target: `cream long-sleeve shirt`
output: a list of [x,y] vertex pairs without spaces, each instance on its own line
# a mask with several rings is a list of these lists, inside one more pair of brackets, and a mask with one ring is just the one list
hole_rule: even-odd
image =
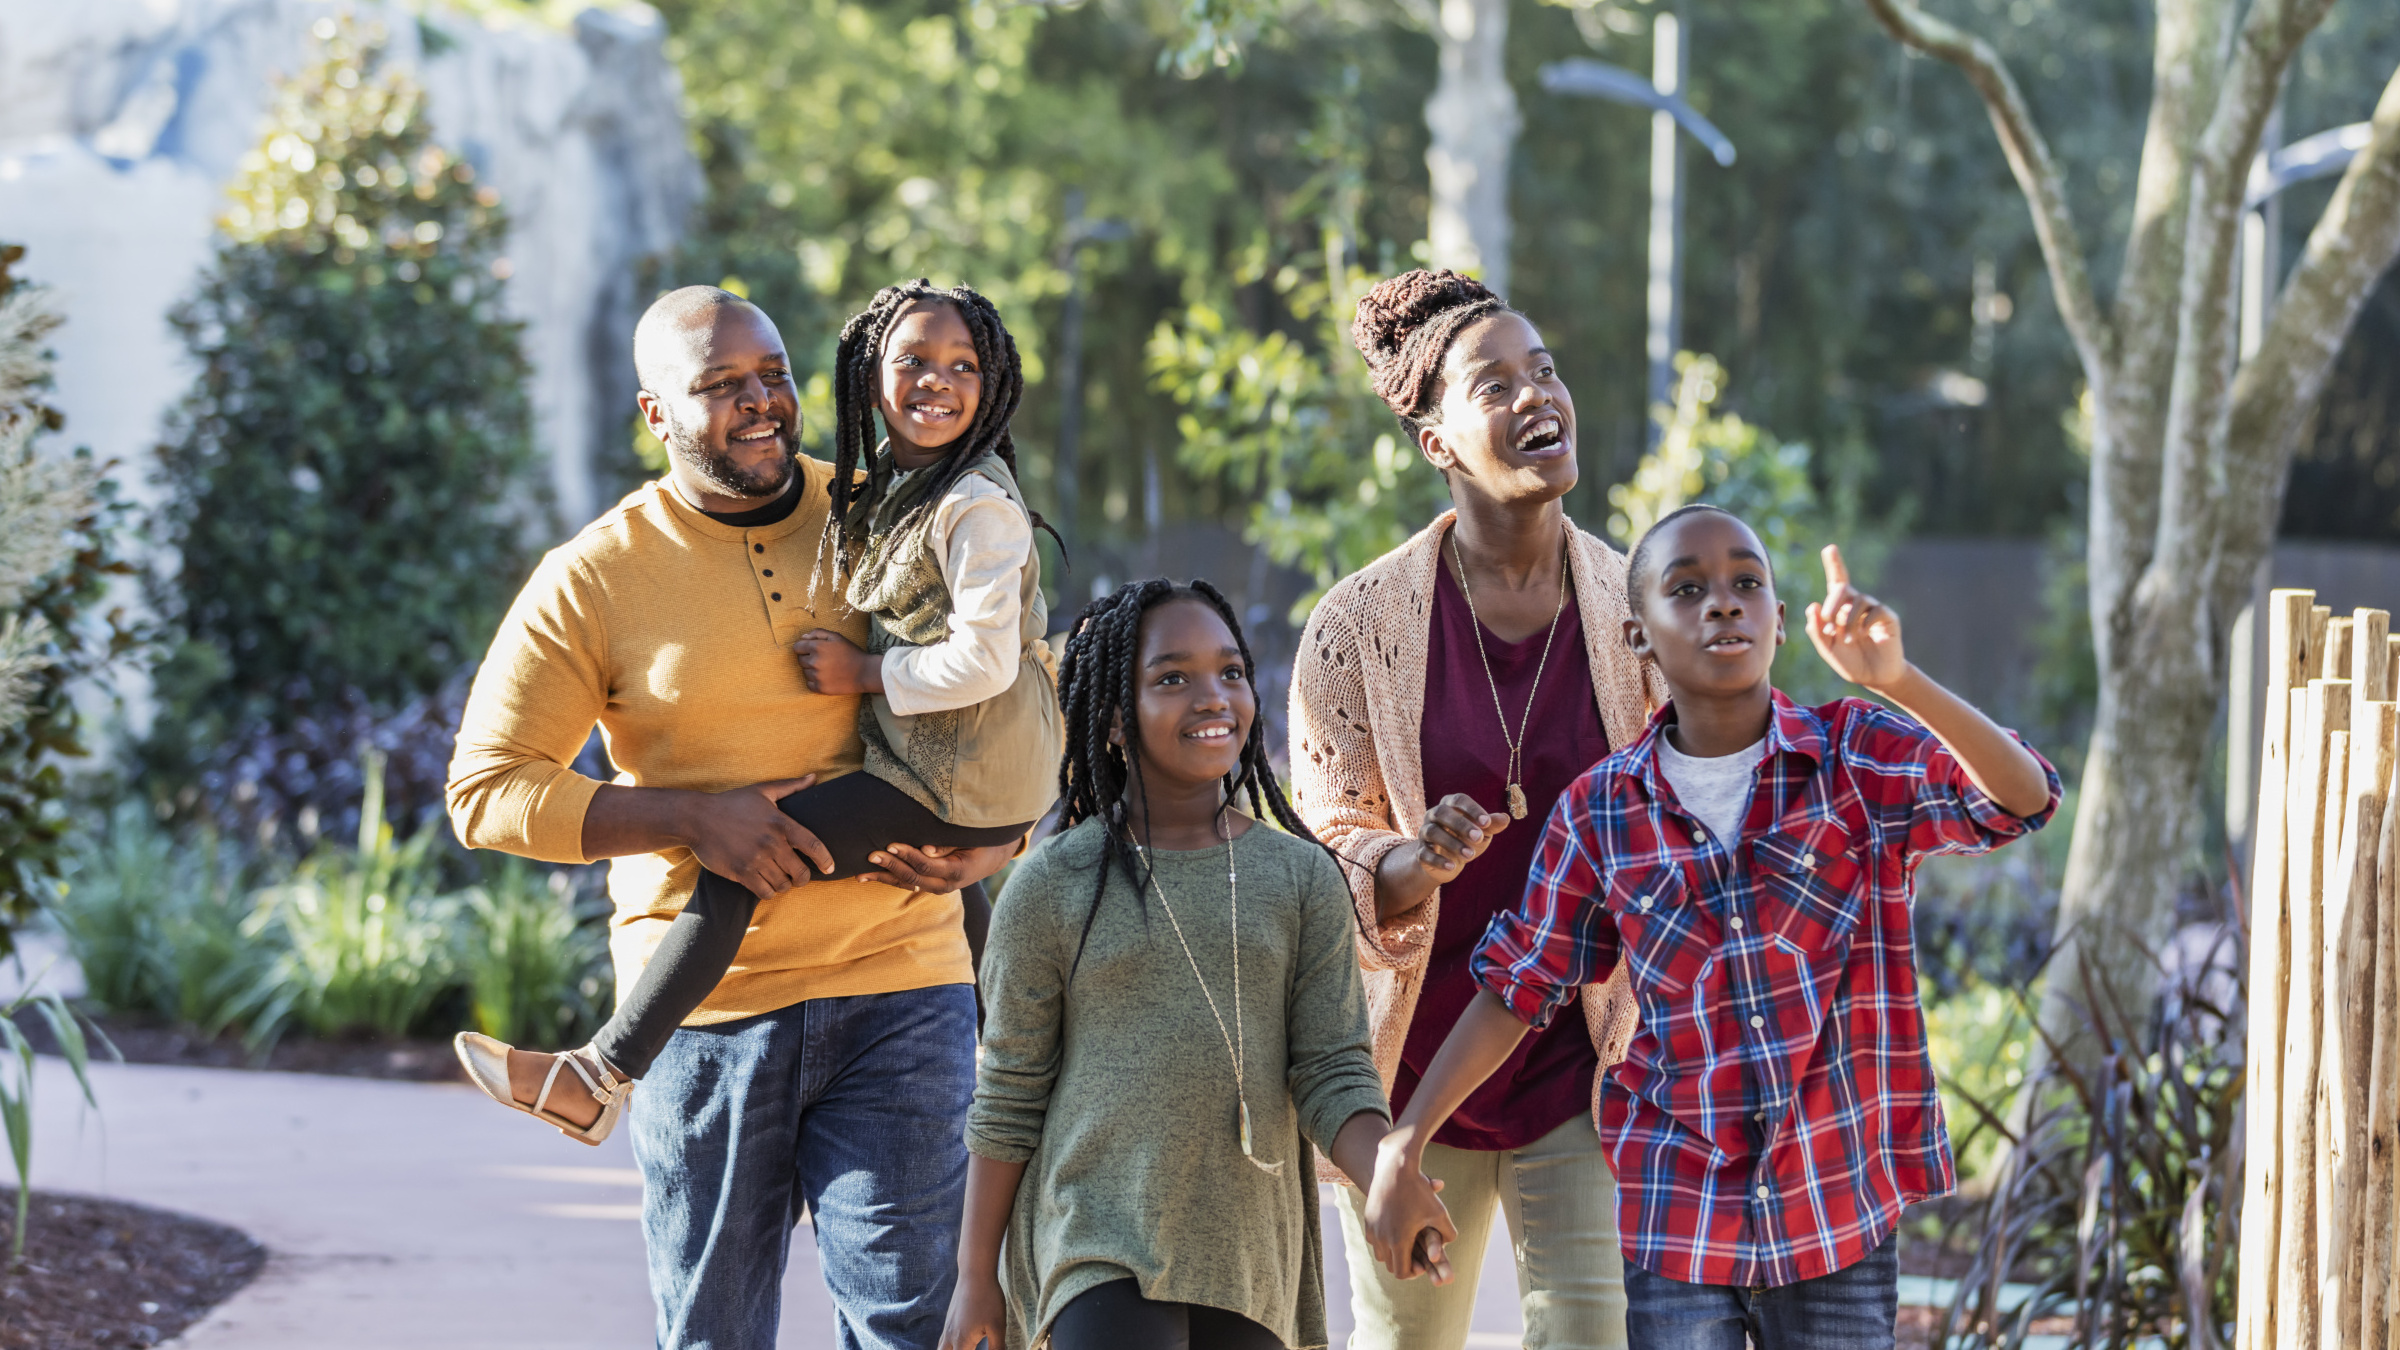
[[963,476],[935,505],[926,540],[935,550],[952,605],[947,638],[927,646],[894,648],[883,655],[882,674],[885,698],[894,714],[913,715],[967,707],[1001,695],[1016,681],[1021,650],[1021,575],[1032,556],[1033,534],[1030,520],[999,485],[977,473]]

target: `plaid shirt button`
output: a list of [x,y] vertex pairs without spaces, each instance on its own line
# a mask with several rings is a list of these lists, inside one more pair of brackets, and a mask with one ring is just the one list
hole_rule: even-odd
[[1771,1188],[1765,1185],[1758,1186],[1756,1192],[1759,1199],[1767,1199],[1771,1197]]
[[1743,928],[1744,924],[1742,919],[1738,917],[1732,917],[1729,921],[1731,928],[1738,931]]
[[1750,1019],[1750,1025],[1754,1028],[1763,1028],[1765,1025],[1765,1019],[1759,1015],[1753,1015]]

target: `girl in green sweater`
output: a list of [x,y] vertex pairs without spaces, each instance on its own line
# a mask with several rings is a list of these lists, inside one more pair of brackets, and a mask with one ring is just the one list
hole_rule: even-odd
[[[1267,762],[1248,650],[1229,604],[1211,585],[1133,584],[1085,609],[1063,660],[1062,831],[1020,863],[995,911],[983,968],[987,1005],[982,1062],[966,1137],[971,1156],[957,1279],[942,1350],[1021,1347],[1048,1337],[1052,1349],[1309,1347],[1326,1344],[1314,1148],[1356,1179],[1368,1179],[1387,1120],[1354,952],[1352,903],[1335,861],[1294,815]],[[1236,809],[1245,794],[1252,812],[1272,811],[1283,833]]]

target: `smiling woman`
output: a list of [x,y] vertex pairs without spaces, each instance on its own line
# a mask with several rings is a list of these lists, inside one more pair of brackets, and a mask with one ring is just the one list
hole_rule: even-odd
[[[1313,615],[1295,667],[1292,699],[1294,800],[1303,818],[1347,860],[1380,1074],[1395,1111],[1404,1108],[1432,1057],[1475,992],[1466,964],[1486,925],[1520,898],[1541,824],[1567,783],[1642,729],[1652,701],[1644,669],[1623,643],[1624,560],[1565,516],[1561,501],[1577,482],[1575,404],[1538,329],[1478,282],[1451,272],[1417,271],[1382,282],[1361,301],[1352,334],[1382,397],[1425,460],[1442,474],[1457,510],[1331,590]],[[1622,1347],[1624,1307],[1609,1175],[1591,1113],[1598,1069],[1622,1056],[1634,1016],[1621,982],[1584,991],[1585,1019],[1561,1019],[1534,1036],[1422,1147],[1421,1169],[1444,1180],[1458,1278],[1441,1285],[1395,1277],[1370,1248],[1360,1194],[1345,1190],[1342,1208],[1359,1344],[1384,1350],[1458,1350],[1467,1334],[1480,1262],[1495,1211],[1506,1209],[1527,1300],[1541,1304],[1553,1346]]]

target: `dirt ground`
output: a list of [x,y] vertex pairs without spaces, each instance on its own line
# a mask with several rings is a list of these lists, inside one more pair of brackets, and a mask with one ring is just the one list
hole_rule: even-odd
[[[173,1337],[256,1276],[267,1258],[264,1249],[237,1230],[207,1221],[115,1201],[35,1191],[31,1201],[24,1260],[12,1266],[0,1264],[0,1350],[115,1350],[156,1345]],[[17,1193],[0,1188],[0,1215],[13,1216]]]

